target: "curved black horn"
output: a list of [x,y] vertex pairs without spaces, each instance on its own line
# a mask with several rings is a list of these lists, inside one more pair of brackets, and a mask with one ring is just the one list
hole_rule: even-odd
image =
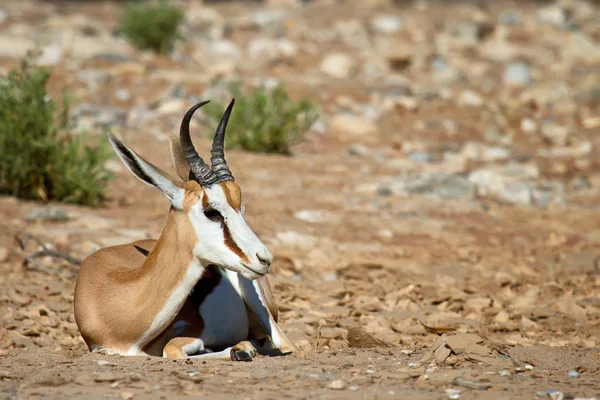
[[218,181],[235,180],[227,165],[224,155],[224,138],[228,121],[232,111],[235,101],[233,98],[225,111],[217,128],[213,141],[211,152],[211,168],[218,177]]
[[180,128],[180,144],[184,155],[190,167],[191,172],[201,185],[212,184],[216,180],[217,176],[199,155],[195,149],[191,140],[189,127],[190,121],[195,111],[209,102],[210,101],[204,101],[197,104],[188,110],[183,119]]

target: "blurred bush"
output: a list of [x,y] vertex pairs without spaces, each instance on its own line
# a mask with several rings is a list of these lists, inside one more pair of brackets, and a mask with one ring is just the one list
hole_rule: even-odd
[[[244,95],[242,82],[237,81],[226,83],[219,83],[225,86],[225,91],[237,100],[229,121],[225,143],[226,148],[241,148],[245,150],[256,152],[290,154],[292,145],[301,139],[303,135],[319,118],[318,109],[315,103],[308,99],[302,99],[298,101],[291,100],[285,87],[280,84],[273,88],[268,88],[263,85],[255,89],[250,93]],[[208,127],[214,129],[218,124],[228,103],[212,100],[204,109],[206,117],[204,124]]]
[[120,33],[122,34],[138,48],[144,50],[151,50],[157,53],[165,54],[171,51],[176,41],[181,38],[178,32],[178,28],[184,17],[183,12],[175,7],[170,5],[168,0],[159,0],[150,4],[138,1],[134,2],[130,1],[125,8],[123,16],[121,20]]
[[104,166],[104,162],[112,155],[104,141],[101,145],[94,147],[88,146],[86,135],[72,136],[68,134],[70,120],[68,98],[63,94],[63,102],[60,109],[46,92],[46,84],[50,76],[50,70],[33,66],[32,62],[34,55],[32,51],[23,60],[19,69],[13,70],[4,76],[0,76],[0,194],[11,195],[27,199],[57,200],[66,202],[89,205],[95,204],[102,200],[106,182],[113,176]]

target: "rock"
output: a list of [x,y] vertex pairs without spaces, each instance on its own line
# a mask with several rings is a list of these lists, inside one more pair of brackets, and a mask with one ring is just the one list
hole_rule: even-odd
[[121,399],[126,400],[130,400],[134,398],[135,396],[136,395],[132,392],[122,392],[120,395]]
[[335,222],[340,218],[336,214],[323,210],[303,210],[295,213],[295,217],[301,220],[307,222],[314,223]]
[[119,89],[115,91],[115,96],[118,100],[123,102],[128,101],[131,97],[131,95],[128,90],[124,89]]
[[525,86],[531,84],[531,76],[530,67],[526,63],[522,62],[513,62],[506,67],[504,71],[504,81],[506,84],[513,85]]
[[540,135],[555,145],[562,146],[566,145],[568,138],[569,134],[569,130],[553,121],[550,120],[542,122],[540,129]]
[[324,57],[321,63],[320,68],[321,72],[322,72],[330,77],[338,79],[344,79],[349,78],[355,66],[354,60],[350,55],[343,53],[330,53]]
[[454,39],[464,45],[475,45],[481,41],[486,36],[491,33],[493,29],[492,25],[484,22],[470,21],[459,21],[450,25],[449,33]]
[[166,100],[166,101],[160,104],[156,110],[156,113],[160,115],[170,115],[179,114],[187,107],[188,103],[185,99],[177,98]]
[[320,337],[327,339],[346,339],[348,334],[348,333],[347,329],[341,328],[323,327],[320,331]]
[[376,123],[364,117],[350,114],[340,114],[331,118],[329,122],[329,127],[332,132],[337,135],[354,137],[359,136],[375,136],[377,133],[377,127]]
[[530,185],[526,183],[517,181],[508,181],[505,176],[492,170],[484,169],[480,169],[472,172],[469,176],[469,181],[476,186],[478,195],[486,197],[489,196],[499,201],[514,204],[529,205],[532,201],[532,189]]
[[578,32],[570,35],[567,42],[562,45],[560,49],[562,53],[563,58],[572,62],[577,62],[594,66],[600,63],[600,46],[595,40],[591,38],[583,32]]
[[251,23],[260,28],[263,29],[277,30],[280,29],[283,21],[286,16],[286,12],[281,10],[273,9],[264,9],[253,12],[250,17]]
[[531,119],[527,118],[525,118],[521,120],[521,122],[520,127],[523,132],[529,134],[535,133],[537,130],[537,126],[536,122]]
[[110,75],[108,72],[90,68],[86,68],[85,70],[79,71],[77,75],[79,80],[87,84],[88,88],[93,92],[97,91],[103,84],[110,80]]
[[255,59],[259,59],[265,62],[271,62],[279,60],[293,60],[297,53],[297,48],[296,44],[285,38],[278,39],[264,38],[253,39],[248,45],[247,50],[249,56]]
[[[207,50],[212,58],[219,60],[220,62],[227,61],[236,61],[242,59],[242,52],[238,46],[233,42],[229,40],[217,40],[212,42],[211,42]],[[204,59],[206,59],[206,55],[204,55]]]
[[494,146],[487,146],[476,142],[468,141],[457,155],[457,156],[466,160],[481,161],[498,161],[508,159],[510,156],[510,151],[506,148]]
[[276,239],[281,243],[285,245],[291,245],[300,248],[305,249],[309,249],[315,247],[319,240],[316,237],[299,233],[292,231],[284,231],[276,234]]
[[578,379],[580,376],[579,372],[575,370],[569,370],[568,373],[568,377],[572,379]]
[[433,156],[428,152],[412,152],[414,153],[410,153],[407,157],[410,161],[417,163],[428,163],[432,162],[433,158]]
[[480,107],[484,104],[484,100],[477,93],[473,91],[468,90],[461,92],[458,98],[458,104],[463,107]]
[[376,37],[375,47],[376,51],[384,57],[388,63],[390,69],[397,71],[401,71],[407,68],[411,64],[415,53],[414,44],[411,42],[401,38],[389,36]]
[[334,380],[327,386],[331,389],[336,390],[344,390],[346,386],[345,382],[342,380]]
[[569,11],[565,8],[557,4],[553,4],[539,9],[536,14],[536,17],[539,22],[553,25],[558,26],[565,25],[569,17]]
[[60,63],[63,57],[63,50],[59,45],[53,44],[43,48],[42,53],[36,61],[36,64],[40,66],[55,66]]
[[94,381],[99,383],[104,382],[113,382],[117,381],[122,380],[126,377],[125,376],[120,374],[109,372],[102,372],[93,376]]
[[0,247],[0,263],[6,261],[8,258],[9,253],[7,248],[4,247]]
[[348,147],[348,154],[353,155],[364,156],[370,154],[370,150],[366,147],[364,145],[358,144],[353,144]]
[[562,182],[555,181],[555,182],[548,181],[539,183],[534,186],[532,194],[535,202],[538,206],[543,207],[547,206],[551,204],[566,204],[566,196],[564,186]]
[[46,206],[44,207],[37,208],[28,213],[26,218],[28,222],[31,222],[39,220],[50,221],[66,221],[70,219],[66,211],[58,207],[54,206]]
[[506,25],[516,25],[520,23],[522,19],[520,15],[517,12],[513,11],[505,11],[501,12],[498,18],[498,22],[501,24]]
[[402,194],[400,195],[415,194],[428,195],[436,197],[451,199],[467,198],[471,196],[473,192],[473,185],[465,178],[455,174],[435,173],[432,173],[417,177],[397,179],[391,182],[388,187],[392,194]]
[[401,30],[403,25],[402,21],[399,17],[391,15],[381,15],[374,17],[371,21],[371,26],[374,31],[378,33],[383,34],[390,35],[396,33]]
[[4,23],[8,18],[8,13],[5,11],[1,9],[0,10],[0,24]]

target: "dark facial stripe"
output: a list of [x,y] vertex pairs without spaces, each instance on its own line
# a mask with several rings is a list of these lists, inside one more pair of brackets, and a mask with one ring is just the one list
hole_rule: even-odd
[[239,247],[233,238],[227,224],[225,222],[223,225],[224,238],[224,242],[227,247],[233,252],[246,262],[250,262],[250,261],[244,253]]

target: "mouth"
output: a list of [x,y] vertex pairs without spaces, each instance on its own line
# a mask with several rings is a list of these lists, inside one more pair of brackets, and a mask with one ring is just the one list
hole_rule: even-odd
[[267,273],[265,272],[260,272],[252,268],[248,265],[244,263],[242,263],[243,266],[250,271],[260,276],[263,276]]

